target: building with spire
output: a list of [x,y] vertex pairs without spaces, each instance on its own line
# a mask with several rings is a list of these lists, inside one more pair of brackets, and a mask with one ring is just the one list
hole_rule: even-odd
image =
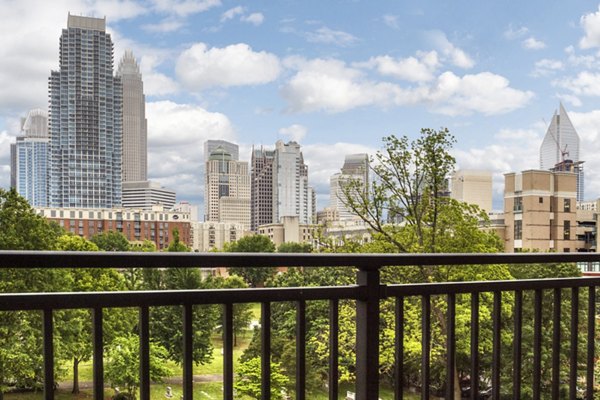
[[22,119],[21,126],[22,135],[16,138],[16,143],[11,144],[11,186],[34,207],[44,207],[48,205],[48,155],[49,145],[47,113],[40,109],[30,110],[26,118]]
[[120,77],[113,76],[113,43],[110,35],[106,31],[106,20],[68,14],[67,28],[62,31],[60,39],[59,69],[51,72],[49,79],[49,125],[50,147],[49,205],[53,207],[100,208],[121,206],[122,190],[123,90]]
[[145,97],[143,91],[143,82],[139,67],[131,51],[126,51],[119,63],[116,75],[121,78],[123,89],[123,147],[122,170],[122,182],[147,181],[147,122],[145,114]]
[[567,172],[572,172],[577,174],[577,201],[584,201],[584,179],[583,162],[580,158],[580,139],[564,107],[561,102],[558,110],[554,114],[540,148],[540,169]]

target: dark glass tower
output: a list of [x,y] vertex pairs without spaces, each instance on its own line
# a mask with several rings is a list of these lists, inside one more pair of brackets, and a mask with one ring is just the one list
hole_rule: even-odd
[[60,41],[59,71],[51,71],[49,82],[50,105],[49,110],[50,159],[49,197],[51,207],[108,208],[121,205],[122,143],[122,86],[120,78],[113,75],[113,45],[110,35],[105,32],[106,19],[68,15],[68,29],[63,29]]

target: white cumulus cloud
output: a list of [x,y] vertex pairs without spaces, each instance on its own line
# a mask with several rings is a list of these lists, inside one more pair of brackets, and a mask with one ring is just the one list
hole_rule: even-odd
[[424,82],[434,79],[434,73],[440,64],[436,50],[430,52],[418,52],[415,57],[400,58],[396,59],[387,55],[381,56],[373,57],[364,63],[357,63],[356,65],[375,69],[381,74],[387,76],[391,76],[398,79],[414,82]]
[[449,115],[464,115],[476,112],[488,115],[500,114],[522,107],[533,97],[533,93],[512,88],[506,78],[489,72],[467,75],[460,77],[451,72],[444,72],[427,85],[422,84],[416,87],[403,87],[397,84],[383,81],[375,81],[367,79],[360,69],[349,67],[343,61],[332,59],[319,59],[307,60],[296,58],[290,58],[286,60],[286,66],[298,70],[282,88],[282,94],[288,103],[290,112],[324,111],[331,113],[344,112],[358,107],[369,106],[384,107],[414,105],[426,105],[434,112]]
[[537,61],[536,61],[533,72],[532,71],[532,76],[537,77],[545,77],[553,74],[564,69],[566,67],[562,61],[554,59],[542,59]]
[[599,10],[593,13],[589,13],[581,17],[580,24],[584,30],[585,36],[579,40],[579,46],[584,49],[587,49],[596,47],[600,47],[600,5]]
[[243,43],[235,44],[222,48],[209,48],[203,43],[198,43],[183,52],[177,60],[176,73],[180,81],[188,88],[192,90],[201,90],[206,88],[218,86],[223,87],[264,84],[276,80],[281,71],[280,61],[277,56],[264,51],[256,52],[248,45]]
[[542,41],[537,39],[532,36],[524,40],[523,40],[522,44],[524,48],[532,50],[538,50],[542,49],[546,47],[546,44]]
[[577,76],[558,79],[552,82],[554,85],[570,91],[576,95],[593,96],[600,96],[600,73],[596,73],[587,71],[582,71]]

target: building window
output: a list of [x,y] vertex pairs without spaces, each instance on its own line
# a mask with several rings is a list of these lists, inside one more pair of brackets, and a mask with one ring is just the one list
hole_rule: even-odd
[[571,203],[571,199],[564,199],[564,212],[570,212]]
[[516,220],[514,226],[514,240],[521,240],[522,238],[522,220]]
[[563,251],[565,253],[569,253],[570,252],[570,248],[564,248]]
[[565,220],[564,223],[564,230],[563,232],[564,240],[570,240],[570,222],[569,220]]
[[515,197],[514,200],[514,206],[513,211],[516,212],[522,212],[522,197]]
[[539,197],[539,203],[542,204],[543,204],[543,199],[544,201],[543,197]]

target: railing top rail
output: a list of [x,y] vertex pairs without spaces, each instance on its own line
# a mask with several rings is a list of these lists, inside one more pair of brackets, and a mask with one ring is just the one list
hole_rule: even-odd
[[330,287],[329,286],[292,288],[212,289],[188,290],[134,291],[90,292],[60,292],[38,293],[0,293],[0,311],[21,310],[66,309],[128,307],[151,306],[171,306],[187,304],[201,305],[218,304],[307,300],[354,299],[364,298],[365,294],[364,288],[356,285]]
[[351,266],[366,270],[379,268],[385,266],[487,264],[551,263],[562,262],[600,262],[600,253],[481,253],[439,254],[368,254],[362,253],[342,254],[268,253],[177,253],[107,252],[73,252],[51,251],[14,251],[0,251],[0,268],[66,268],[89,267],[107,268],[150,267],[166,268],[171,267],[202,267],[209,268],[220,267],[319,266]]

